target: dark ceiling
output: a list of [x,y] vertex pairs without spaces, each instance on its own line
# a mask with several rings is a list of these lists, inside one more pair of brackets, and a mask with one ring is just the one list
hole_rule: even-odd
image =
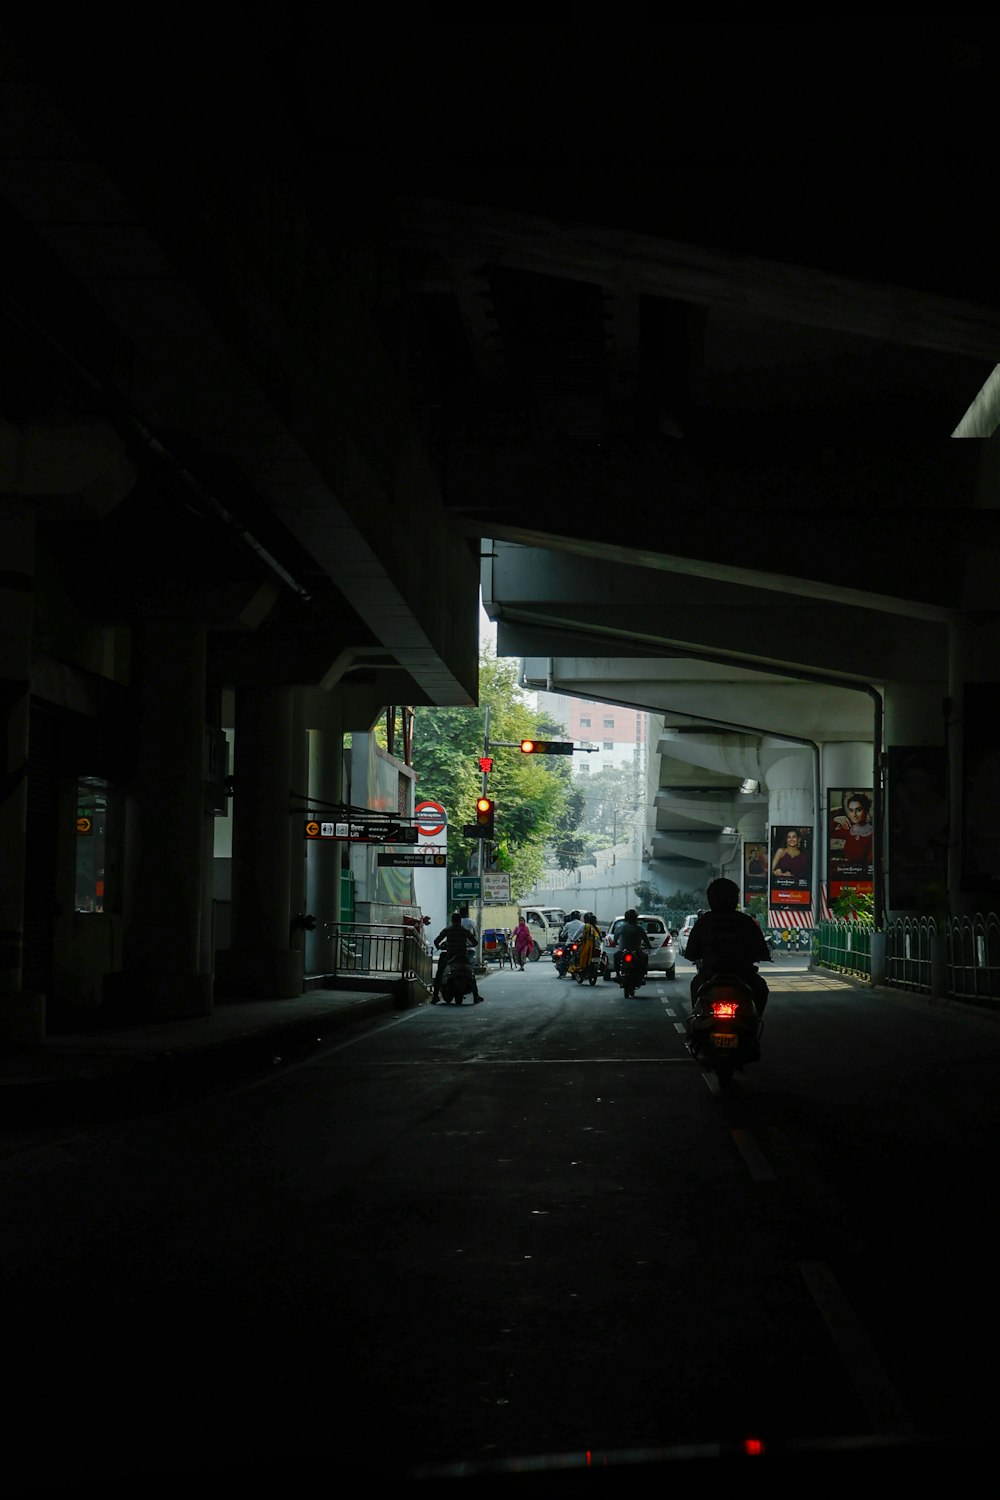
[[[490,492],[491,461],[547,477],[524,501],[544,527],[587,508],[573,469],[595,452],[627,474],[653,466],[656,478],[635,490],[637,516],[675,487],[678,442],[703,471],[752,452],[758,490],[768,455],[802,449],[820,471],[834,449],[879,448],[875,469],[892,469],[894,444],[943,445],[996,362],[1000,323],[992,249],[1000,40],[997,25],[964,18],[810,25],[611,27],[356,27],[276,12],[242,28],[204,14],[195,25],[116,27],[96,41],[92,16],[19,20],[6,28],[180,255],[187,230],[218,194],[272,179],[299,197],[334,266],[352,276],[404,384],[450,508],[470,534],[516,525],[517,494]],[[843,486],[819,499],[851,509]]]

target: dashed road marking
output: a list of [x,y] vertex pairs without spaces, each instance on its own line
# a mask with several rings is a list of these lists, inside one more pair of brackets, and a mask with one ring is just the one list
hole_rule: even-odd
[[799,1269],[820,1312],[856,1392],[876,1432],[884,1435],[917,1436],[917,1429],[882,1365],[861,1322],[828,1265],[824,1261],[799,1262]]

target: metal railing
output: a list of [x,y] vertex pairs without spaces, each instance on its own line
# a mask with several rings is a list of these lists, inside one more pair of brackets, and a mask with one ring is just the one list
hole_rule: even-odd
[[993,912],[985,916],[978,914],[948,921],[945,934],[948,993],[950,997],[980,1004],[1000,1002],[1000,918]]
[[[885,926],[885,983],[891,987],[1000,1009],[1000,916],[991,913],[938,921],[930,915],[895,919]],[[831,920],[819,923],[817,963],[860,977],[872,978],[871,951],[875,929],[871,923]]]
[[871,954],[873,927],[870,923],[831,919],[818,924],[818,950],[816,957],[820,964],[836,968],[850,974],[867,978],[871,978]]
[[935,951],[938,940],[937,923],[933,917],[907,917],[886,924],[886,981],[890,986],[920,993],[933,994],[935,986]]
[[433,958],[421,936],[409,928],[361,923],[326,922],[322,924],[332,957],[331,977],[341,979],[351,976],[368,979],[383,978],[400,980],[417,979],[430,986],[432,980]]

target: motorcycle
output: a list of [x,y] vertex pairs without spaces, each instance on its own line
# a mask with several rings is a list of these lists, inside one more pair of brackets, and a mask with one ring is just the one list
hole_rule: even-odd
[[[599,952],[595,951],[590,961],[585,968],[580,969],[571,976],[581,985],[586,981],[592,986],[596,985],[601,971],[601,957]],[[572,945],[576,948],[580,945]]]
[[474,974],[471,966],[465,959],[455,958],[450,961],[444,971],[440,986],[440,994],[445,1004],[451,1003],[461,1005],[465,996],[474,994]]
[[715,974],[700,987],[691,1015],[687,1019],[687,1049],[707,1070],[716,1072],[720,1088],[728,1088],[736,1071],[760,1059],[760,1039],[763,1028],[751,987],[742,979],[731,975]]
[[632,998],[646,980],[648,968],[644,953],[626,949],[620,953],[614,974],[615,981],[622,986],[625,998]]
[[560,979],[566,976],[570,964],[574,962],[579,948],[579,941],[559,943],[552,951],[552,959],[557,971],[557,975]]

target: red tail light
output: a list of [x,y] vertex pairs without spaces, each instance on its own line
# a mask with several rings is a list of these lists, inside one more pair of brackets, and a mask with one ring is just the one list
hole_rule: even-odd
[[623,956],[625,964],[632,964],[634,955],[630,952],[626,952]]
[[734,1000],[712,1000],[710,1007],[712,1016],[716,1019],[722,1020],[727,1019],[735,1019],[738,1011],[738,1003]]

